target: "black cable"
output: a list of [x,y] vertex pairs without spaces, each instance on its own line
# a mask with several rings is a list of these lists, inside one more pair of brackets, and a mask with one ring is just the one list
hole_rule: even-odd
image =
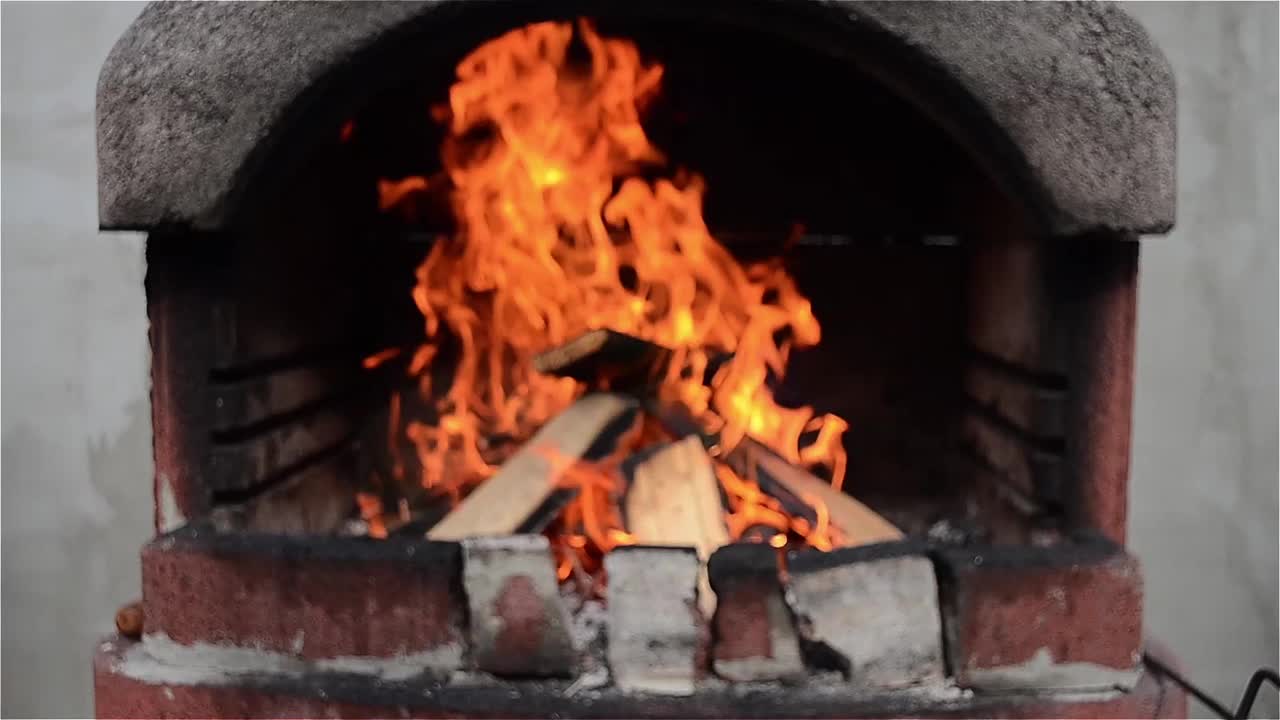
[[1256,699],[1258,693],[1263,683],[1268,681],[1273,685],[1280,689],[1280,675],[1274,669],[1262,668],[1255,672],[1251,678],[1241,699],[1235,715],[1236,720],[1244,720],[1248,718]]
[[1144,653],[1143,662],[1157,673],[1171,680],[1207,707],[1215,714],[1224,720],[1234,720],[1235,716],[1228,708],[1203,692],[1180,675],[1167,665],[1148,654]]
[[1233,712],[1226,706],[1211,697],[1167,665],[1149,654],[1143,653],[1143,663],[1157,673],[1169,679],[1224,720],[1244,720],[1248,718],[1263,683],[1268,682],[1280,688],[1280,677],[1274,669],[1262,668],[1254,673],[1247,684],[1237,709]]

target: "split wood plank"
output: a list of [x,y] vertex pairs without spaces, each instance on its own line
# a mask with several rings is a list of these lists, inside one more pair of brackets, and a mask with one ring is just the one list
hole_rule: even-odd
[[904,535],[901,530],[866,505],[802,468],[790,463],[756,440],[746,436],[730,453],[730,464],[738,456],[748,467],[754,467],[756,479],[767,494],[770,485],[776,484],[807,505],[813,505],[815,500],[825,505],[832,525],[839,529],[843,535],[841,546],[854,546],[902,540]]
[[624,505],[627,530],[640,545],[690,547],[695,549],[702,567],[699,576],[699,604],[708,619],[714,610],[715,599],[706,574],[705,565],[712,552],[730,542],[719,486],[712,463],[698,437],[692,436],[662,446],[634,464]]
[[[793,465],[756,440],[746,437],[722,458],[727,464],[744,477],[755,477],[764,491],[777,497],[788,511],[814,522],[816,513],[812,507],[814,499],[827,507],[831,523],[844,535],[843,545],[850,546],[900,540],[904,536],[901,530],[864,504],[800,467]],[[654,369],[669,363],[670,353],[668,349],[635,337],[609,330],[594,330],[535,357],[535,369],[542,372],[644,393],[643,382],[655,379]],[[659,407],[654,397],[645,397],[645,408],[678,437],[696,434],[705,448],[719,448],[719,437],[705,432],[683,407]]]
[[477,487],[448,515],[426,534],[432,540],[459,540],[470,537],[493,536],[513,534],[533,514],[540,508],[556,488],[564,461],[582,458],[604,431],[620,417],[637,409],[636,399],[614,394],[594,393],[583,397],[546,424],[490,478]]
[[747,436],[726,452],[717,434],[707,433],[683,406],[659,404],[651,400],[646,403],[646,408],[668,431],[678,435],[697,435],[705,448],[716,448],[720,458],[741,477],[755,479],[763,491],[779,500],[788,512],[814,522],[817,514],[812,507],[814,499],[826,505],[831,522],[843,535],[842,546],[853,546],[900,540],[905,536],[901,530],[867,506],[804,469],[792,464],[758,441]]

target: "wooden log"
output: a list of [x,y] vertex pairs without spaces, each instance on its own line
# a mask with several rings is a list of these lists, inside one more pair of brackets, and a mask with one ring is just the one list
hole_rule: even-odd
[[459,540],[464,538],[513,534],[544,504],[553,491],[566,464],[581,458],[616,419],[635,410],[639,404],[634,399],[615,394],[593,393],[583,397],[545,425],[490,478],[476,488],[447,516],[426,534],[432,540]]
[[764,492],[777,495],[782,489],[809,507],[816,501],[825,505],[831,524],[841,531],[841,546],[853,546],[901,540],[904,536],[901,530],[867,506],[823,480],[787,461],[759,442],[747,436],[729,454],[728,459],[732,467],[735,460],[747,468],[753,468],[756,479]]
[[[624,516],[627,530],[639,545],[693,547],[704,566],[711,553],[730,542],[721,493],[711,461],[698,437],[691,436],[682,440],[661,445],[623,466],[629,477],[629,485],[624,502]],[[714,608],[714,597],[703,568],[699,576],[699,602],[708,619]]]
[[816,521],[815,500],[825,505],[832,525],[839,529],[843,537],[842,546],[852,546],[897,540],[903,537],[902,531],[870,508],[826,482],[779,456],[766,446],[750,437],[745,437],[733,448],[722,448],[718,434],[706,432],[685,408],[648,401],[646,407],[671,433],[679,435],[695,435],[704,446],[742,477],[755,479],[763,491],[779,500],[788,513],[803,517],[811,523]]
[[[746,437],[731,449],[721,447],[718,436],[706,433],[683,407],[660,406],[652,397],[645,397],[646,408],[676,437],[696,436],[704,447],[719,455],[741,476],[755,478],[765,492],[779,499],[787,511],[814,523],[817,515],[813,506],[817,501],[826,506],[831,523],[843,533],[845,545],[858,545],[902,539],[904,533],[865,505],[801,468],[791,464],[754,439]],[[653,380],[655,367],[665,367],[671,351],[647,341],[610,330],[594,330],[535,358],[537,370],[590,382],[601,382],[616,388],[640,389],[644,380]]]
[[587,332],[568,342],[540,353],[533,359],[534,369],[541,373],[569,377],[602,389],[628,388],[647,385],[661,380],[666,371],[672,353],[669,349],[632,336],[606,329],[598,329]]

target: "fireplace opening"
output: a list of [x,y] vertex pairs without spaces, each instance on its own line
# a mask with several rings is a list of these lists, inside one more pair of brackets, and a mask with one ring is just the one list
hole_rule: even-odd
[[376,702],[463,713],[676,715],[690,708],[653,698],[697,695],[708,717],[745,713],[732,683],[765,683],[753,713],[810,715],[1006,711],[1006,693],[1035,696],[1011,713],[1059,712],[1040,693],[1138,697],[1142,581],[1124,542],[1137,234],[1145,220],[1115,224],[1068,216],[1014,142],[937,67],[890,61],[901,49],[887,25],[829,24],[825,9],[781,13],[769,2],[742,16],[673,8],[601,11],[589,20],[514,3],[509,14],[454,10],[448,24],[411,21],[312,80],[258,136],[211,215],[149,225],[147,291],[151,326],[158,538],[144,549],[144,639],[102,651],[111,672],[137,679],[137,656],[179,668],[209,663],[238,678],[303,677],[362,705],[366,689],[329,683],[331,673],[377,676]]
[[[965,386],[974,373],[1048,405],[1061,405],[1068,386],[1063,374],[1003,361],[974,336],[974,325],[995,324],[1013,346],[1034,344],[1034,323],[1018,327],[1003,318],[1037,290],[1038,278],[999,277],[991,282],[1012,287],[1000,306],[981,296],[983,256],[1036,252],[1038,242],[1024,204],[1000,191],[974,160],[932,122],[863,72],[790,41],[705,27],[634,24],[600,21],[600,36],[632,38],[648,65],[664,69],[642,112],[643,129],[666,159],[640,171],[655,176],[696,173],[704,179],[706,225],[741,265],[773,259],[792,277],[823,329],[818,346],[792,348],[786,375],[773,385],[781,406],[813,406],[815,418],[829,413],[844,420],[845,488],[911,534],[1026,542],[1032,532],[1063,530],[1063,499],[1037,493],[1034,477],[1018,477],[992,453],[1014,453],[1022,465],[1062,460],[1061,427],[1043,438]],[[420,530],[440,514],[417,488],[423,470],[403,427],[389,433],[392,412],[407,415],[422,400],[406,370],[425,339],[423,317],[413,303],[414,272],[433,246],[458,232],[447,191],[421,191],[418,179],[448,184],[440,157],[446,129],[430,113],[447,99],[450,78],[438,75],[458,60],[396,68],[398,79],[340,121],[288,174],[273,173],[259,204],[264,208],[233,237],[183,240],[183,252],[208,252],[220,261],[192,269],[217,287],[221,307],[207,382],[211,413],[203,468],[211,509],[224,527],[340,532],[357,491],[377,499],[387,514],[411,518],[407,532]],[[451,381],[448,360],[436,363],[435,387],[446,393]],[[440,344],[442,356],[456,350],[456,339]]]

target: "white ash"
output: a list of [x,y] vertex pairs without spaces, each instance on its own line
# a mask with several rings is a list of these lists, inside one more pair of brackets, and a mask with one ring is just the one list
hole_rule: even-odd
[[990,531],[978,523],[974,517],[964,517],[962,518],[944,518],[935,522],[929,526],[925,533],[927,539],[937,544],[963,546],[989,541]]
[[697,585],[700,566],[696,552],[691,548],[665,548],[631,546],[605,555],[605,569],[610,581],[608,606],[607,657],[615,685],[624,691],[648,692],[667,695],[692,695],[695,688],[695,659],[699,638],[695,617],[699,612],[697,602]]
[[311,661],[257,647],[246,647],[209,643],[179,644],[163,633],[148,633],[141,642],[128,649],[113,669],[126,676],[143,682],[174,685],[219,685],[228,683],[240,676],[265,674],[295,677],[314,672],[350,673],[392,681],[401,681],[458,667],[462,658],[462,646],[453,644],[428,651],[381,658],[375,657],[347,656]]
[[597,690],[608,685],[610,681],[608,669],[603,664],[583,671],[578,678],[565,689],[563,694],[568,697],[575,695],[581,692]]
[[901,556],[846,564],[821,570],[793,573],[786,597],[794,610],[802,636],[835,652],[847,666],[852,683],[869,688],[902,688],[941,681],[944,676],[941,639],[942,632],[936,580],[930,560],[917,556]]
[[361,519],[348,519],[341,527],[339,531],[339,535],[345,537],[366,537],[370,529],[369,523],[365,520]]
[[967,685],[988,692],[1017,692],[1031,690],[1053,690],[1094,693],[1098,692],[1127,691],[1135,686],[1141,673],[1139,669],[1118,669],[1087,662],[1056,663],[1048,647],[1042,647],[1026,662],[1002,667],[973,669],[967,672]]
[[962,528],[958,527],[948,520],[944,519],[932,524],[928,529],[926,535],[928,539],[936,543],[962,545],[969,539],[969,534]]
[[607,609],[602,601],[593,599],[582,601],[580,606],[573,612],[570,630],[575,646],[590,655],[598,654],[602,659],[605,642],[605,632],[607,625]]
[[[181,686],[190,685],[212,686],[229,684],[236,679],[237,673],[205,667],[190,667],[170,664],[159,660],[150,655],[140,643],[129,648],[118,658],[112,660],[110,667],[112,672],[144,683]],[[115,653],[115,643],[108,641],[99,646],[101,651],[107,653]]]
[[571,623],[569,629],[573,644],[579,651],[578,664],[579,676],[565,691],[565,695],[572,695],[584,690],[596,689],[607,685],[610,679],[606,659],[606,641],[607,611],[602,600],[582,597],[571,585],[563,585],[560,589],[562,601],[570,610]]
[[162,472],[158,476],[159,495],[158,502],[159,525],[158,529],[160,533],[166,533],[179,528],[186,524],[187,519],[178,506],[171,482],[167,474]]

